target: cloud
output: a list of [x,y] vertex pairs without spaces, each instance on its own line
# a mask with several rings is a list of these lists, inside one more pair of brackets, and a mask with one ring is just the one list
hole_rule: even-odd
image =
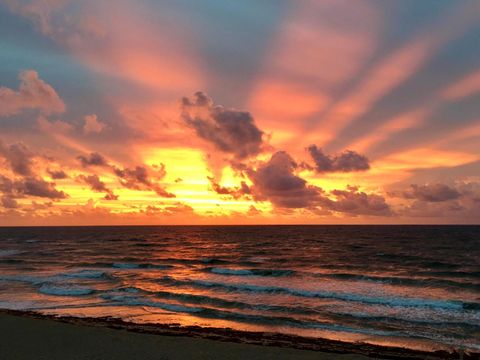
[[0,174],[0,192],[3,193],[2,204],[4,207],[13,208],[16,203],[15,198],[31,196],[54,199],[62,199],[67,197],[67,194],[55,188],[55,183],[45,181],[33,171],[33,159],[36,155],[31,151],[22,143],[17,143],[7,146],[0,142],[0,156],[4,158],[14,174],[18,175],[19,179],[12,179]]
[[370,169],[369,160],[365,156],[361,155],[354,151],[347,150],[340,154],[333,156],[324,154],[322,150],[315,145],[310,145],[307,149],[311,156],[315,164],[315,168],[317,172],[345,172],[364,171]]
[[5,3],[11,11],[27,18],[33,22],[43,34],[48,35],[54,33],[54,27],[52,23],[53,14],[60,9],[66,4],[66,0],[49,0],[47,1],[41,0],[19,1],[13,0],[5,0]]
[[267,200],[271,201],[274,206],[288,208],[301,208],[315,205],[319,198],[322,191],[321,189],[307,184],[306,180],[294,174],[297,165],[288,153],[280,151],[273,154],[269,161],[259,166],[256,170],[248,169],[247,174],[253,183],[252,192],[255,199],[260,201]]
[[[250,189],[255,201],[270,201],[275,207],[281,209],[307,208],[316,214],[320,211],[328,213],[332,212],[347,213],[353,215],[391,216],[393,212],[383,196],[376,194],[370,194],[359,191],[357,187],[350,186],[345,190],[334,190],[328,193],[319,187],[308,184],[306,180],[295,174],[296,170],[300,170],[304,168],[296,163],[289,154],[284,151],[274,153],[269,161],[258,166],[256,170],[248,168],[244,170],[253,183]],[[226,193],[230,190],[222,188]]]
[[[113,167],[114,174],[120,179],[120,183],[125,187],[130,189],[139,190],[151,190],[156,192],[160,196],[164,197],[171,198],[175,197],[175,195],[166,191],[163,187],[156,183],[152,180],[151,171],[144,166],[136,166],[133,168],[125,168],[121,169],[116,167]],[[153,175],[158,179],[162,179],[166,174],[165,168],[162,163],[156,170]]]
[[3,207],[9,209],[14,209],[18,207],[18,204],[14,198],[6,195],[1,197],[0,202]]
[[62,199],[67,197],[65,193],[56,189],[55,187],[55,183],[51,182],[47,182],[40,178],[28,177],[22,181],[17,184],[17,191],[19,191],[26,195],[46,198],[57,199]]
[[98,120],[97,115],[93,114],[92,115],[88,115],[84,117],[85,122],[83,127],[83,131],[85,134],[94,133],[100,133],[106,126],[106,125]]
[[[175,197],[175,195],[167,191],[160,185],[154,181],[164,179],[166,172],[164,164],[154,165],[150,169],[145,166],[138,165],[130,168],[128,167],[122,168],[109,164],[105,157],[97,152],[93,152],[86,156],[81,155],[77,157],[83,167],[95,166],[108,167],[119,180],[122,186],[129,189],[138,190],[150,190],[156,192],[159,196],[171,198]],[[112,195],[110,199],[114,199]]]
[[66,134],[72,131],[75,128],[70,124],[61,120],[51,120],[41,115],[37,119],[37,125],[39,129],[46,133],[51,134]]
[[81,155],[77,157],[77,158],[83,167],[96,166],[108,166],[108,163],[106,159],[100,154],[96,152],[93,152],[86,156]]
[[182,100],[182,118],[186,124],[193,128],[199,137],[214,145],[219,151],[233,155],[237,159],[242,159],[259,154],[261,152],[263,143],[263,133],[256,125],[252,116],[249,112],[240,111],[233,109],[228,109],[218,105],[214,105],[212,99],[202,92],[196,92],[193,99],[184,97]]
[[38,109],[45,114],[57,113],[65,111],[65,105],[52,86],[46,83],[38,77],[38,72],[31,70],[27,70],[20,73],[20,86],[18,92],[5,87],[0,87],[0,117],[14,115],[20,112],[24,109]]
[[258,210],[255,206],[251,205],[250,206],[248,212],[247,210],[247,215],[250,216],[257,216],[262,214],[262,211]]
[[47,169],[47,173],[49,174],[52,179],[63,179],[68,178],[68,176],[66,172],[62,170],[55,170]]
[[32,196],[53,199],[63,199],[69,197],[66,193],[55,188],[55,183],[46,181],[40,178],[31,176],[20,179],[12,180],[0,174],[0,191],[7,195],[11,196],[13,198],[28,196]]
[[140,210],[147,215],[163,215],[168,216],[181,215],[185,215],[192,216],[196,215],[193,208],[189,205],[182,203],[178,202],[172,205],[161,207],[150,205],[145,208],[145,210]]
[[239,187],[226,187],[222,186],[215,181],[214,177],[207,177],[210,182],[213,191],[220,195],[228,195],[235,199],[239,199],[243,196],[248,195],[252,192],[251,191],[249,187],[246,183],[245,181],[241,181],[241,183]]
[[440,202],[452,200],[457,199],[461,196],[460,192],[454,188],[444,184],[438,183],[433,184],[429,184],[421,185],[412,184],[408,190],[403,193],[403,197],[410,199],[417,199],[422,201],[433,202]]
[[13,172],[19,175],[28,176],[33,174],[32,167],[32,159],[35,155],[22,143],[11,144],[10,146],[5,146],[0,140],[0,156],[4,157],[9,164]]
[[82,181],[89,185],[92,190],[96,192],[105,192],[106,194],[104,198],[106,200],[117,200],[119,195],[115,195],[111,189],[107,188],[106,184],[102,181],[100,179],[95,173],[94,175],[79,175],[77,178]]
[[322,208],[338,212],[348,213],[355,215],[365,215],[388,216],[393,214],[391,208],[386,202],[384,197],[376,194],[369,194],[359,191],[357,187],[350,186],[345,190],[334,190],[329,193],[335,197],[335,200],[331,200],[330,198],[324,197],[320,201]]
[[480,182],[477,180],[469,181],[457,181],[449,185],[440,183],[429,183],[421,185],[413,184],[404,190],[398,190],[390,192],[390,196],[403,198],[410,201],[399,206],[398,214],[402,216],[417,218],[434,218],[443,219],[450,223],[478,223],[478,216],[480,213]]

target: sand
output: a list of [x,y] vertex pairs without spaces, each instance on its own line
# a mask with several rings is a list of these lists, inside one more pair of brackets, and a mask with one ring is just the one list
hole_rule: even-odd
[[137,333],[124,330],[79,325],[59,322],[48,319],[37,319],[12,315],[2,314],[0,318],[0,359],[4,360],[39,359],[93,359],[142,359],[146,360],[207,359],[303,359],[369,359],[363,356],[351,355],[340,355],[324,354],[313,351],[223,342],[198,338]]
[[[138,326],[113,319],[102,319],[55,318],[26,312],[0,311],[0,360],[43,359],[47,360],[84,359],[95,360],[106,359],[175,360],[179,359],[204,360],[222,359],[241,360],[270,359],[280,360],[285,359],[347,360],[380,359],[423,359],[460,358],[456,357],[433,356],[394,349],[383,352],[374,347],[357,347],[350,345],[342,347],[343,342],[317,342],[301,344],[291,337],[289,344],[283,337],[268,336],[263,334],[251,335],[240,332],[230,332],[230,337],[226,337],[227,332],[212,333],[194,329],[175,329],[151,326]],[[303,346],[310,346],[312,350],[298,349]],[[251,342],[264,344],[269,346],[256,345]]]

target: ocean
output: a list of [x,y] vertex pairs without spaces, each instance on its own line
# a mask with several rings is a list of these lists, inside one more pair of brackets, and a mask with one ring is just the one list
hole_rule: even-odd
[[41,313],[87,317],[115,316],[129,322],[190,325],[251,331],[261,331],[375,344],[400,346],[416,349],[455,349],[480,350],[480,226],[184,226],[120,227],[40,227],[0,228],[0,308],[37,311]]

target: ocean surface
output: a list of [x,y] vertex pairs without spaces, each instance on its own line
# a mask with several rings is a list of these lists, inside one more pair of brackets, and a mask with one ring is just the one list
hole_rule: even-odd
[[241,330],[274,332],[387,345],[396,345],[419,349],[462,348],[478,351],[480,347],[480,226],[173,226],[169,227],[98,227],[0,228],[0,308],[38,311],[43,313],[79,316],[114,316],[136,323],[170,323],[208,327],[227,327]]

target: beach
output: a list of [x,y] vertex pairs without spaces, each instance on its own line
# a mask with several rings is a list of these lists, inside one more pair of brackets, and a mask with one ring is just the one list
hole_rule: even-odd
[[23,311],[1,310],[0,315],[0,360],[41,359],[153,359],[157,360],[196,359],[322,359],[357,360],[368,359],[478,359],[478,354],[447,353],[443,351],[425,352],[402,348],[317,339],[308,339],[292,336],[283,336],[279,334],[245,332],[228,329],[209,329],[155,325],[150,324],[144,325],[129,323],[113,318],[87,318],[61,317]]
[[201,338],[182,336],[173,336],[139,333],[100,326],[92,326],[61,322],[50,319],[42,319],[3,313],[0,317],[0,356],[1,360],[42,359],[132,359],[156,360],[195,359],[263,359],[368,359],[364,356],[343,354],[335,355],[313,351],[217,341]]

